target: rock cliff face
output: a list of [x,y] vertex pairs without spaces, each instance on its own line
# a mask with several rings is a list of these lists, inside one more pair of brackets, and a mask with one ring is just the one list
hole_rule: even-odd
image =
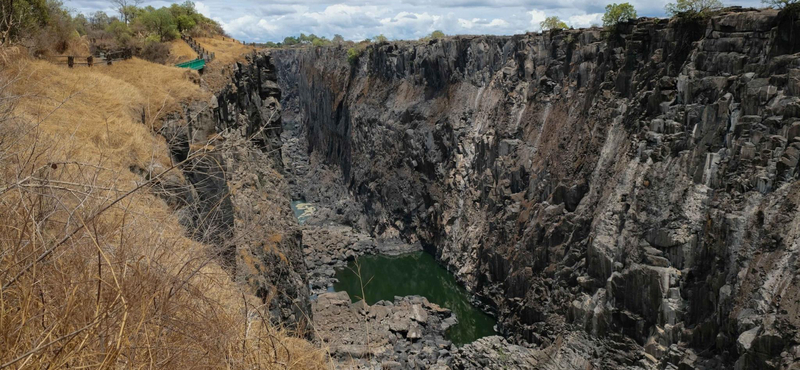
[[514,342],[556,349],[600,367],[645,366],[692,368],[783,369],[800,367],[798,252],[800,245],[800,168],[800,19],[787,11],[729,9],[706,20],[639,19],[606,36],[600,29],[571,30],[503,37],[455,37],[423,43],[394,42],[370,45],[353,64],[348,61],[344,47],[273,51],[292,126],[300,125],[311,153],[340,168],[344,182],[368,218],[364,224],[375,237],[399,236],[434,253],[483,304],[497,314],[503,334]]
[[280,96],[274,65],[267,54],[249,55],[247,61],[233,66],[230,83],[215,95],[210,102],[196,103],[185,107],[183,112],[167,117],[160,131],[170,145],[175,162],[187,161],[181,166],[186,182],[160,184],[162,193],[178,212],[193,237],[218,248],[213,258],[220,257],[228,263],[231,271],[269,305],[273,318],[289,327],[303,329],[310,314],[308,279],[301,244],[301,233],[291,210],[288,184],[283,175],[280,134],[282,129]]

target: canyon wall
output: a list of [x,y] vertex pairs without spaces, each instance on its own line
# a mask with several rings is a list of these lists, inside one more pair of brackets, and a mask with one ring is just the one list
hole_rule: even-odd
[[301,244],[302,234],[291,210],[288,184],[283,174],[281,152],[282,110],[276,72],[270,56],[263,54],[248,55],[246,62],[233,64],[229,73],[230,83],[214,95],[210,101],[186,104],[181,112],[169,115],[162,123],[160,133],[167,139],[174,162],[181,163],[182,178],[161,182],[156,190],[175,208],[192,237],[215,247],[216,251],[209,257],[221,259],[238,280],[246,284],[268,305],[274,321],[307,334],[305,330],[310,313],[308,280]]
[[462,36],[424,42],[387,42],[367,46],[356,60],[348,61],[346,47],[312,48],[272,51],[291,125],[301,125],[311,154],[336,167],[367,219],[359,224],[377,237],[423,243],[480,300],[480,304],[497,315],[502,333],[513,341],[547,348],[577,338],[594,342],[575,355],[600,368],[638,366],[694,368],[785,369],[800,361],[798,255],[800,232],[800,168],[800,22],[796,12],[730,8],[707,19],[640,19],[607,32],[597,28],[500,37]]

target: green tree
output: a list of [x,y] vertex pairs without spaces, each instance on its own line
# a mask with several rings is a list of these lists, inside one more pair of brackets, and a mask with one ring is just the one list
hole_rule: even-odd
[[436,30],[432,32],[429,37],[432,39],[437,39],[444,38],[445,36],[445,34],[440,30]]
[[194,18],[189,15],[183,14],[176,17],[176,24],[179,31],[182,32],[190,30],[194,28],[197,24]]
[[50,36],[51,44],[51,48],[57,52],[62,53],[67,50],[72,39],[79,36],[76,31],[72,17],[64,6],[60,0],[47,0],[47,20],[46,31]]
[[389,40],[382,34],[378,34],[380,35],[374,36],[372,40],[377,43],[385,42]]
[[122,20],[125,24],[129,24],[132,19],[130,17],[132,8],[135,8],[142,3],[143,0],[111,0],[111,2],[119,13]]
[[633,5],[627,3],[613,4],[606,5],[606,11],[603,17],[603,27],[615,27],[619,23],[623,23],[636,18],[637,17],[637,13]]
[[283,43],[284,45],[289,46],[295,45],[300,43],[300,42],[298,38],[289,36],[290,37],[285,37]]
[[0,11],[0,35],[5,40],[7,38],[13,38],[18,35],[24,35],[31,34],[47,25],[50,9],[46,0],[16,0],[14,1],[3,1]]
[[689,13],[702,14],[711,11],[717,10],[723,7],[721,0],[678,0],[674,3],[670,3],[666,5],[665,9],[668,15],[673,16],[683,13]]
[[559,19],[557,16],[550,16],[552,17],[547,17],[544,21],[540,22],[540,26],[542,30],[551,30],[564,29],[568,28],[567,24]]
[[76,31],[81,35],[86,35],[90,25],[88,20],[84,14],[78,13],[73,19],[73,24]]
[[138,16],[143,13],[141,9],[138,7],[134,5],[129,5],[125,7],[121,10],[121,11],[124,16],[123,18],[127,20],[127,24],[130,25],[137,17]]
[[113,35],[118,44],[125,45],[129,43],[132,38],[133,34],[131,30],[128,25],[119,20],[115,19],[105,28],[105,31]]
[[334,44],[341,44],[345,42],[345,41],[342,35],[338,34],[335,34],[332,40]]
[[97,11],[90,16],[89,20],[90,28],[98,30],[104,29],[111,24],[111,19],[105,12],[101,11]]
[[174,18],[167,8],[162,8],[148,12],[140,16],[142,23],[149,32],[158,36],[161,41],[168,41],[177,38],[179,35]]
[[363,51],[356,47],[352,47],[347,50],[347,54],[348,60],[351,63],[355,63],[359,58],[362,52]]
[[169,8],[170,13],[176,18],[182,15],[188,16],[192,16],[198,14],[195,8],[195,4],[190,1],[186,1],[181,4],[175,3],[171,4]]
[[762,0],[762,3],[768,6],[773,8],[777,8],[781,9],[794,4],[800,4],[800,0]]
[[331,41],[329,40],[325,37],[322,37],[318,38],[314,38],[312,41],[312,45],[315,46],[326,46],[331,44]]

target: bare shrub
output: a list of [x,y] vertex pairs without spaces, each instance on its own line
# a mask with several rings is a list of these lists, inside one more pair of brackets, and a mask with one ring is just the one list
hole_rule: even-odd
[[170,55],[170,47],[168,43],[156,42],[146,42],[143,48],[139,54],[140,57],[144,59],[156,63],[165,64]]

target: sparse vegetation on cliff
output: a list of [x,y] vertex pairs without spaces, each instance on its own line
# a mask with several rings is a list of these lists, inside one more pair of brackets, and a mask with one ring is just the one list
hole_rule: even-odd
[[606,11],[603,17],[603,26],[609,28],[616,27],[617,24],[627,22],[636,18],[637,17],[637,13],[633,5],[626,3],[615,4],[617,3],[607,5],[605,9]]
[[445,36],[444,32],[443,32],[439,30],[436,30],[432,32],[429,37],[432,39],[437,39],[444,38]]
[[704,14],[708,12],[721,9],[724,6],[720,0],[677,0],[676,2],[667,4],[665,8],[666,13],[670,16],[674,16],[686,13],[695,14]]
[[349,62],[351,63],[355,63],[358,59],[363,51],[363,49],[359,50],[359,49],[355,47],[352,47],[347,50],[347,57]]
[[560,20],[557,16],[549,16],[544,21],[540,22],[540,26],[542,30],[554,30],[565,29],[569,26],[564,22]]

